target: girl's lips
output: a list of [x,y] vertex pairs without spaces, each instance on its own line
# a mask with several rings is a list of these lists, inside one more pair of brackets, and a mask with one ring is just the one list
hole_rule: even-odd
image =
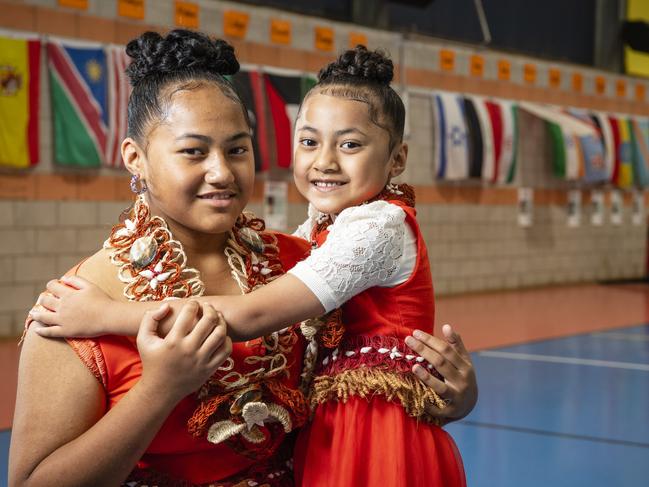
[[337,181],[321,181],[318,180],[310,182],[318,191],[323,192],[330,192],[335,191],[340,188],[346,184],[345,182]]
[[210,193],[197,196],[197,198],[202,200],[211,206],[220,208],[231,206],[237,194],[229,192],[218,193]]

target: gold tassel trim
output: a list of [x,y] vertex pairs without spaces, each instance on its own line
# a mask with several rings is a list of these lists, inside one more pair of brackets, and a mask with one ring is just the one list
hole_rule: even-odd
[[345,404],[351,395],[367,399],[375,395],[382,395],[389,401],[399,402],[409,416],[440,426],[444,424],[442,420],[430,414],[425,408],[429,403],[443,409],[447,405],[433,390],[422,383],[414,376],[410,374],[402,374],[374,368],[359,368],[344,371],[334,376],[323,375],[315,378],[311,388],[310,402],[313,409],[319,404],[332,400],[340,400]]

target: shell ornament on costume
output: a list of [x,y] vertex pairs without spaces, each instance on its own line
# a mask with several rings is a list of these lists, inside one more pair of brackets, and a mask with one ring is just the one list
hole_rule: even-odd
[[264,253],[264,242],[262,238],[258,232],[248,227],[243,227],[238,231],[238,235],[240,239],[248,248],[254,252],[259,253]]
[[153,270],[142,270],[139,274],[149,280],[149,285],[153,290],[157,289],[158,285],[162,282],[166,281],[174,272],[163,272],[163,266],[162,262],[158,262]]
[[158,244],[155,238],[151,236],[146,236],[138,239],[134,242],[130,250],[129,258],[132,265],[137,268],[143,268],[150,264],[155,258],[158,248]]

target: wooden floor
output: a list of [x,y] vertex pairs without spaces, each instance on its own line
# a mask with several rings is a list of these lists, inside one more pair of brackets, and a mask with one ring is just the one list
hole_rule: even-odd
[[[496,293],[488,293],[438,298],[437,303],[436,329],[440,329],[442,324],[450,323],[461,333],[468,348],[475,351],[537,341],[589,332],[614,329],[649,322],[649,285],[639,284],[623,285],[591,285],[569,286]],[[10,429],[15,399],[16,375],[19,352],[16,339],[0,341],[0,429]]]

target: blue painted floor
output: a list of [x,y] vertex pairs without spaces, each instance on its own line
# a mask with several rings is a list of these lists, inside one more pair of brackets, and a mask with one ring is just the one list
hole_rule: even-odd
[[649,324],[607,332],[589,334],[481,352],[473,354],[480,390],[479,403],[466,420],[446,427],[455,439],[463,456],[469,487],[561,487],[566,486],[615,487],[649,485]]
[[[631,487],[649,485],[649,324],[613,331],[588,334],[480,352],[473,355],[480,389],[480,400],[469,418],[446,427],[454,437],[463,456],[469,487]],[[6,486],[9,431],[0,431],[0,486]]]
[[6,431],[0,431],[0,486],[5,487],[7,486],[8,467],[7,463],[8,461],[8,457],[10,438],[10,431],[4,430]]

